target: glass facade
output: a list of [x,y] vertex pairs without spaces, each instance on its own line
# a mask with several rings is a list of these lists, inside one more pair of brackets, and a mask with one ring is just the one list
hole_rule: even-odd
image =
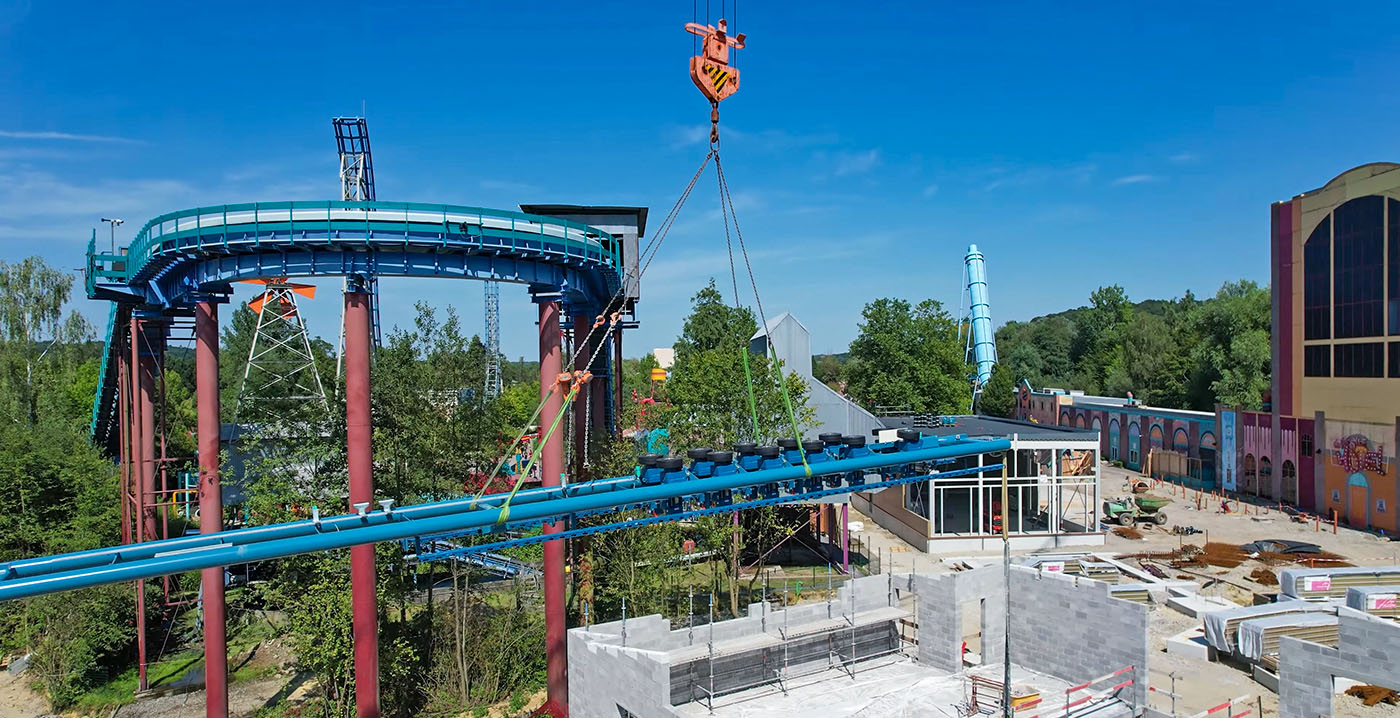
[[1309,237],[1304,246],[1304,338],[1308,340],[1331,338],[1330,316],[1331,312],[1331,222],[1330,216],[1322,221]]
[[[1400,334],[1400,203],[1393,199],[1387,199],[1388,227],[1388,252],[1391,259],[1388,269],[1388,289],[1389,325],[1388,330],[1390,334]],[[1393,372],[1390,376],[1396,376]]]
[[1334,345],[1334,377],[1353,377],[1376,378],[1385,376],[1385,360],[1384,345],[1380,342]]
[[1304,340],[1302,373],[1306,377],[1370,378],[1400,378],[1400,341],[1388,342],[1335,343],[1331,341],[1400,335],[1400,201],[1376,195],[1353,198],[1337,206],[1310,234],[1303,247],[1303,328]]
[[1333,338],[1371,337],[1383,335],[1384,297],[1384,198],[1373,195],[1350,200],[1334,210],[1333,303],[1334,323]]
[[1304,346],[1304,376],[1313,377],[1331,377],[1331,347],[1327,345]]

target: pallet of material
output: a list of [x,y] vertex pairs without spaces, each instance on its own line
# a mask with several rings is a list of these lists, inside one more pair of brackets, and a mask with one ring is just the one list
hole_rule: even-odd
[[1266,656],[1279,654],[1279,638],[1287,636],[1335,647],[1338,641],[1338,617],[1334,614],[1316,612],[1312,613],[1274,615],[1239,622],[1237,637],[1238,655],[1251,660],[1260,660]]
[[1394,587],[1400,591],[1400,566],[1383,567],[1299,568],[1284,569],[1280,574],[1279,581],[1281,593],[1291,598],[1314,601],[1345,597],[1349,587]]
[[1366,586],[1362,587],[1348,587],[1346,594],[1346,605],[1350,608],[1368,613],[1379,617],[1400,618],[1400,587],[1394,586]]
[[1110,589],[1110,593],[1111,597],[1143,604],[1151,604],[1150,595],[1148,589],[1141,585],[1135,584],[1131,585],[1116,586]]
[[1335,614],[1335,609],[1331,604],[1294,600],[1208,612],[1202,615],[1206,641],[1209,645],[1219,651],[1233,654],[1237,649],[1237,636],[1240,622],[1272,616],[1318,612],[1331,612]]

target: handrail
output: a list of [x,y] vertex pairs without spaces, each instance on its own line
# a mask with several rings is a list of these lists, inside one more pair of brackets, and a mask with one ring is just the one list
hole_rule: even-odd
[[[108,325],[96,388],[96,396],[94,400],[91,415],[90,433],[94,439],[104,396],[103,390],[109,365],[112,359],[111,355],[114,337],[117,330],[118,304],[112,301],[109,312]],[[93,280],[89,278],[89,283]]]
[[[126,258],[126,277],[130,279],[138,274],[154,253],[155,249],[164,239],[190,231],[200,232],[212,228],[201,224],[201,217],[218,214],[222,220],[215,226],[224,227],[246,224],[263,225],[260,213],[285,213],[286,217],[267,220],[267,224],[288,225],[322,223],[329,228],[337,219],[331,216],[333,210],[363,211],[365,225],[402,221],[405,226],[411,224],[410,213],[439,214],[444,227],[449,225],[448,216],[475,218],[477,227],[483,227],[486,220],[510,221],[510,228],[497,228],[497,232],[538,236],[546,243],[562,244],[567,252],[570,245],[579,247],[585,257],[593,255],[617,268],[620,263],[616,237],[605,231],[570,220],[519,212],[458,205],[407,202],[293,201],[276,201],[205,206],[165,213],[146,222],[131,243]],[[304,210],[325,210],[324,220],[296,219],[293,212]],[[229,222],[229,213],[244,213],[252,211],[249,221]],[[540,231],[523,231],[515,224],[522,221],[538,226]],[[543,230],[548,227],[559,228],[563,236],[553,236]],[[392,215],[395,211],[404,213],[401,219]],[[601,240],[608,240],[612,247],[605,247]],[[193,226],[181,226],[192,221]],[[582,240],[570,235],[582,235]]]

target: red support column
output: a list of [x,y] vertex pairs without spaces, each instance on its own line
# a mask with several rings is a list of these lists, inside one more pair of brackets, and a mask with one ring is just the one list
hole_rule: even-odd
[[144,351],[138,350],[138,402],[140,413],[140,459],[141,463],[139,487],[141,500],[139,508],[143,529],[143,541],[159,539],[156,505],[157,497],[156,415],[155,408],[157,363],[154,349],[145,333],[141,331],[141,342],[144,346]]
[[[146,519],[144,512],[145,482],[149,458],[153,458],[154,449],[151,442],[154,429],[153,407],[145,378],[147,373],[141,355],[142,331],[140,319],[133,317],[130,321],[130,380],[132,417],[131,480],[133,486],[132,513],[136,543],[147,540]],[[138,691],[148,690],[144,581],[136,581],[136,618],[138,677]]]
[[[198,302],[195,311],[197,422],[199,485],[200,532],[205,535],[219,532],[222,527],[222,502],[220,480],[220,411],[218,377],[218,325],[217,306],[212,300]],[[205,568],[201,574],[204,632],[206,718],[227,718],[228,712],[224,568]]]
[[121,540],[124,545],[132,543],[131,519],[129,497],[132,472],[132,425],[129,419],[131,403],[130,389],[129,355],[124,346],[120,344],[117,353],[117,413],[119,425],[120,478]]
[[[591,414],[590,431],[600,431],[606,428],[606,420],[607,416],[606,405],[610,399],[607,395],[607,388],[603,378],[599,375],[590,383],[591,397]],[[597,353],[601,360],[594,364],[604,368],[607,360],[607,346],[608,338],[606,333],[602,333],[594,339],[595,345],[598,349]]]
[[615,435],[620,435],[622,427],[624,403],[623,360],[623,331],[619,325],[613,332],[614,368],[612,372],[614,412],[614,425],[612,429]]
[[[347,458],[349,474],[349,501],[353,512],[355,504],[373,502],[370,387],[370,295],[361,284],[352,284],[352,290],[344,293],[345,381],[347,436]],[[351,547],[352,604],[356,703],[358,718],[378,718],[380,714],[379,696],[376,585],[374,544]]]
[[[544,543],[544,588],[546,632],[547,688],[548,701],[565,710],[567,706],[567,665],[564,587],[564,545],[560,539]],[[562,370],[559,323],[560,307],[557,301],[539,302],[539,343],[541,399],[544,403],[541,419],[542,426],[548,426],[561,411],[563,396],[561,391],[550,392]],[[557,431],[542,446],[542,486],[561,486],[564,466],[562,437]],[[564,531],[564,523],[544,524],[543,533],[548,534]]]
[[[574,431],[574,449],[573,472],[574,480],[581,480],[583,473],[583,464],[589,433],[589,413],[588,409],[592,382],[582,386],[571,407]],[[591,353],[589,338],[589,326],[586,316],[574,316],[573,321],[573,371],[578,372],[588,371],[588,359]],[[541,369],[543,375],[543,365]]]

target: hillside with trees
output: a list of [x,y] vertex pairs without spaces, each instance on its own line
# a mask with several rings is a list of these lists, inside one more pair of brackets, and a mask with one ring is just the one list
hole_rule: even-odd
[[[1022,379],[1036,388],[1055,387],[1118,396],[1132,395],[1151,405],[1209,411],[1217,402],[1259,409],[1270,383],[1270,305],[1268,289],[1247,280],[1225,283],[1213,297],[1201,300],[1189,292],[1175,300],[1153,299],[1132,303],[1122,286],[1104,286],[1092,292],[1087,305],[1021,322],[1008,322],[995,332],[999,362],[982,396],[981,413],[1010,416],[1015,408],[1013,392]],[[915,305],[901,299],[881,298],[866,304],[857,336],[847,353],[814,356],[812,369],[817,379],[847,394],[872,412],[905,411],[962,414],[970,403],[971,366],[966,363],[957,321],[938,302],[927,300]]]

